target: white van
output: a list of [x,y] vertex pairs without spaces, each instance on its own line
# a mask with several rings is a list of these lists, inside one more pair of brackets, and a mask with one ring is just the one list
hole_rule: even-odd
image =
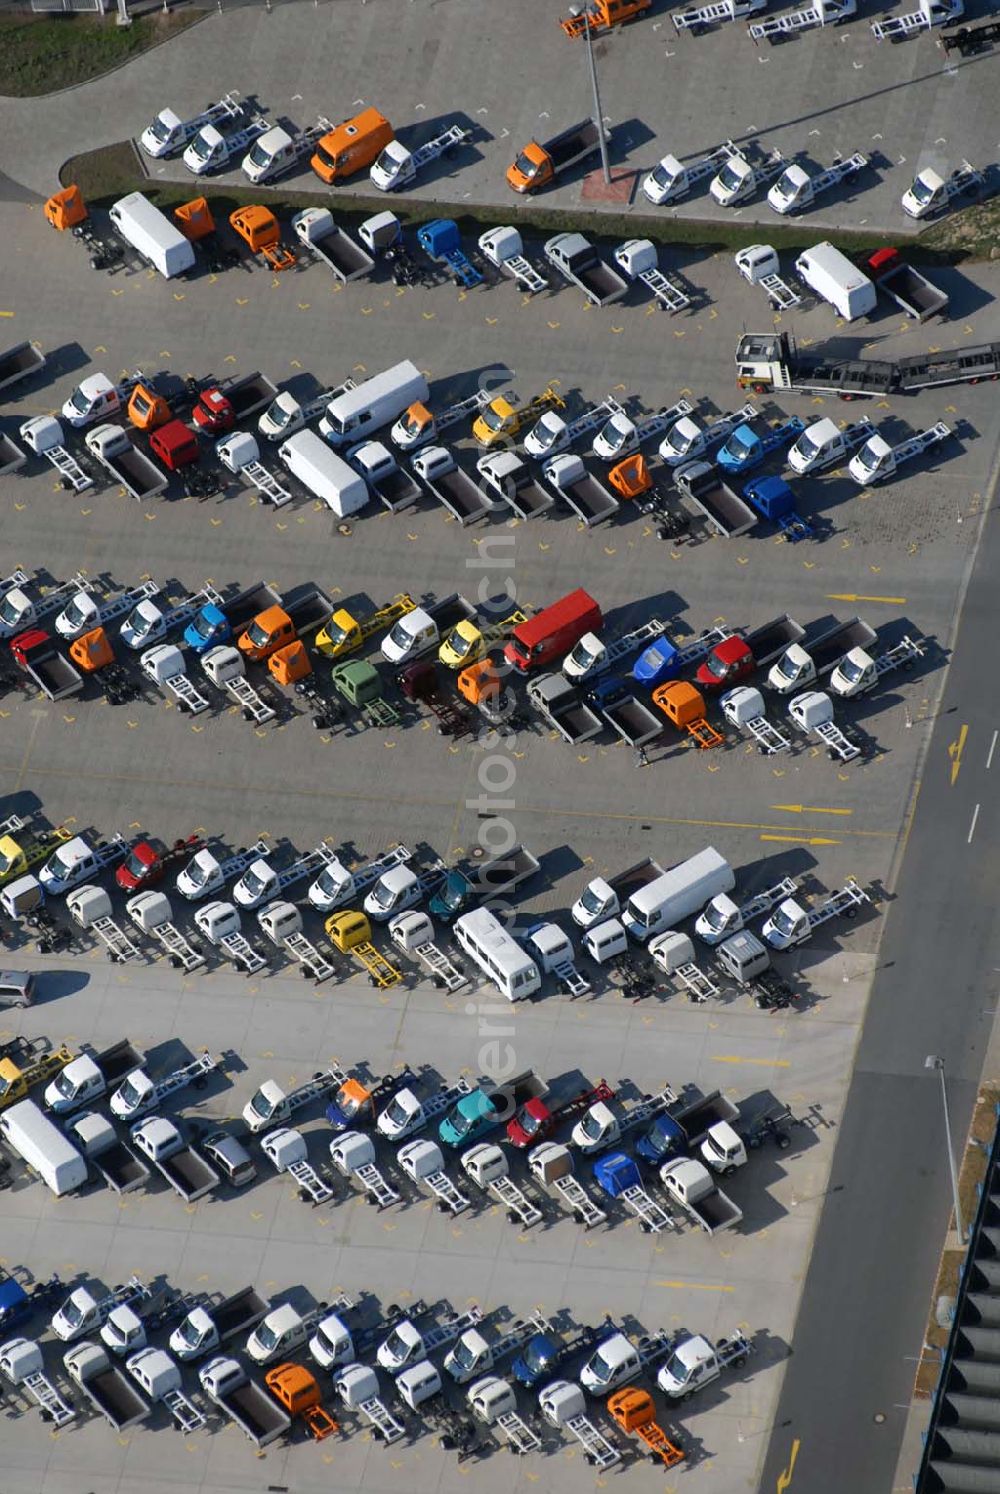
[[279,447],[278,455],[289,470],[312,493],[341,518],[362,510],[369,500],[368,488],[363,478],[352,469],[312,430],[304,430],[292,436]]
[[134,192],[115,202],[110,210],[110,217],[122,237],[146,259],[168,280],[191,269],[195,263],[195,252],[192,244],[168,218],[165,214],[142,194]]
[[454,926],[456,936],[461,947],[510,1002],[521,1000],[533,994],[541,985],[541,976],[537,965],[490,911],[480,907],[459,917]]
[[726,860],[713,848],[706,848],[637,891],[629,899],[621,916],[628,933],[637,940],[644,943],[655,934],[668,930],[698,911],[715,895],[732,891],[735,885],[734,873]]
[[842,252],[829,242],[825,241],[802,253],[795,262],[796,271],[802,280],[819,296],[833,306],[844,320],[849,321],[871,314],[876,305],[877,295],[875,285]]
[[0,1134],[8,1144],[24,1161],[31,1170],[38,1174],[57,1197],[76,1191],[86,1182],[88,1175],[87,1162],[60,1130],[45,1116],[37,1104],[29,1099],[15,1104],[0,1117]]
[[356,441],[393,422],[414,402],[426,402],[429,398],[429,387],[425,377],[410,360],[405,360],[330,400],[319,429],[330,444],[340,446]]

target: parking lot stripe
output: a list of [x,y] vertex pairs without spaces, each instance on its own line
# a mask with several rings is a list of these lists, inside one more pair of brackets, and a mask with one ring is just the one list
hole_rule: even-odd
[[729,1063],[739,1065],[745,1064],[759,1066],[787,1068],[791,1066],[790,1061],[785,1059],[761,1058],[753,1058],[736,1055],[710,1055],[710,1061]]
[[841,844],[840,840],[823,837],[813,837],[791,834],[784,834],[762,833],[758,838],[763,842],[774,842],[803,844],[812,846]]
[[734,1292],[734,1287],[730,1284],[703,1283],[669,1279],[662,1279],[655,1282],[657,1286],[674,1289],[704,1291],[712,1291],[730,1294]]

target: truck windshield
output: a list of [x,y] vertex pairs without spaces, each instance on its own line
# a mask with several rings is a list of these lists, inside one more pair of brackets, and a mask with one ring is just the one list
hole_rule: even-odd
[[676,1384],[681,1385],[685,1384],[689,1373],[688,1368],[678,1354],[674,1354],[668,1360],[664,1368],[664,1375],[669,1378]]
[[725,451],[731,458],[741,461],[745,459],[753,449],[755,443],[753,439],[746,440],[738,433],[734,433],[726,444]]
[[141,878],[148,870],[147,864],[133,851],[128,857],[125,863],[124,869],[126,873],[136,878]]
[[477,1115],[468,1115],[458,1108],[453,1114],[450,1122],[452,1130],[459,1137],[467,1135],[479,1119]]
[[62,1316],[67,1324],[71,1327],[79,1326],[82,1323],[84,1314],[72,1294],[62,1309]]
[[716,655],[711,655],[706,662],[706,672],[716,679],[722,680],[727,677],[732,667],[732,661],[727,661]]
[[271,157],[270,152],[258,142],[252,148],[249,154],[249,160],[252,165],[258,168],[262,168],[266,166],[270,163]]
[[190,148],[191,153],[199,160],[206,161],[211,157],[216,145],[203,134],[199,133],[192,142]]
[[710,903],[704,914],[705,924],[709,930],[717,932],[723,930],[726,925],[726,913],[716,904]]
[[497,432],[503,429],[505,422],[505,416],[492,406],[487,406],[482,412],[480,417],[483,423],[490,431]]
[[797,193],[798,187],[796,177],[792,174],[787,172],[781,176],[774,189],[775,196],[784,201],[793,200]]
[[605,907],[605,899],[590,887],[586,887],[580,900],[582,906],[589,915],[595,916],[601,914]]
[[624,443],[628,436],[632,427],[630,422],[621,421],[616,417],[607,423],[601,434],[603,442],[613,451],[617,451]]
[[840,666],[840,672],[844,679],[851,683],[855,683],[861,679],[865,666],[863,662],[852,658],[848,655]]
[[64,857],[62,851],[57,851],[51,858],[48,864],[56,877],[62,878],[68,875],[72,868],[72,861]]
[[178,1331],[179,1340],[185,1347],[194,1348],[198,1346],[201,1335],[195,1324],[190,1319],[186,1319]]
[[860,467],[869,472],[876,470],[885,455],[870,444],[866,444],[859,453],[857,460]]
[[269,1118],[272,1113],[272,1106],[271,1102],[262,1090],[258,1090],[252,1098],[250,1102],[250,1107],[254,1114],[260,1118],[265,1119]]
[[196,856],[192,861],[187,869],[186,874],[187,879],[192,887],[196,888],[201,887],[205,883],[207,876],[207,872],[201,861]]
[[344,1336],[335,1330],[322,1323],[318,1328],[316,1336],[323,1349],[332,1357],[337,1357],[347,1346]]
[[154,622],[158,620],[159,614],[154,615],[145,611],[140,607],[133,612],[128,620],[126,627],[133,637],[138,640],[144,638],[152,629]]
[[405,1357],[409,1347],[407,1341],[397,1330],[393,1331],[385,1341],[384,1346],[388,1356],[394,1359]]
[[[336,1103],[343,1117],[349,1119],[354,1117],[362,1107],[362,1097],[352,1092],[341,1089],[338,1093]],[[367,1100],[368,1096],[366,1094],[363,1099]]]
[[456,1366],[461,1369],[466,1370],[471,1368],[475,1365],[478,1355],[469,1343],[460,1338],[453,1352],[453,1359]]
[[339,648],[349,638],[351,629],[332,620],[327,625],[325,630],[329,644],[335,648]]
[[118,1090],[118,1094],[123,1105],[128,1108],[132,1108],[138,1104],[142,1097],[138,1088],[133,1084],[131,1080],[125,1080]]
[[324,868],[317,880],[316,886],[323,895],[330,897],[335,897],[345,884],[343,878],[337,874],[329,866]]
[[321,142],[316,145],[316,155],[322,164],[332,170],[336,170],[338,161],[337,156],[326,149]]
[[667,188],[672,184],[675,179],[675,173],[667,167],[661,161],[653,170],[651,174],[651,179],[657,188],[662,190]]
[[247,635],[252,646],[256,648],[260,648],[265,646],[269,640],[269,632],[255,620],[250,625],[247,631]]
[[394,1098],[382,1113],[389,1127],[400,1127],[407,1118],[408,1113],[407,1109],[398,1098]]
[[373,902],[381,909],[385,909],[391,906],[395,900],[396,895],[392,887],[385,883],[381,883],[374,889],[372,897]]
[[149,133],[158,144],[164,144],[170,139],[172,132],[172,127],[165,122],[161,117],[157,116],[151,123],[149,127]]
[[389,634],[388,641],[399,649],[406,648],[412,641],[412,633],[405,620],[396,623]]
[[261,1347],[266,1351],[273,1349],[278,1344],[278,1337],[273,1328],[265,1322],[260,1327],[257,1332],[257,1340]]
[[570,659],[574,666],[581,671],[589,670],[600,656],[602,649],[591,650],[583,642],[577,644],[570,655]]
[[534,1136],[542,1126],[542,1118],[527,1110],[522,1110],[517,1117],[518,1125],[525,1136]]
[[543,450],[548,449],[558,437],[564,427],[562,422],[559,418],[546,413],[541,418],[535,429],[535,443]]
[[207,639],[212,636],[217,626],[217,620],[209,615],[200,612],[193,621],[192,630],[199,638]]
[[463,657],[473,646],[472,641],[465,638],[461,630],[457,627],[448,637],[445,647],[458,656]]
[[247,893],[251,897],[258,897],[263,892],[267,885],[267,881],[251,869],[245,873],[243,880],[243,886]]
[[600,1350],[591,1357],[588,1368],[593,1379],[599,1384],[606,1383],[611,1378],[613,1366],[603,1357]]
[[521,153],[516,159],[515,163],[515,171],[528,180],[532,180],[537,174],[540,166],[535,162],[525,153]]
[[10,1079],[0,1076],[0,1100],[5,1099],[8,1094],[12,1091],[20,1078],[20,1074],[16,1078]]
[[593,1111],[588,1111],[581,1124],[581,1133],[587,1140],[596,1141],[602,1136],[603,1127],[600,1119]]
[[931,201],[935,195],[935,188],[921,177],[917,176],[914,181],[911,188],[911,195],[918,204],[925,205]]
[[65,609],[63,615],[65,622],[72,628],[78,628],[90,617],[94,609],[91,600],[85,596],[75,597]]
[[57,1093],[64,1098],[71,1099],[74,1097],[76,1090],[75,1082],[68,1075],[64,1068],[57,1076],[55,1082],[55,1088]]
[[671,1131],[664,1122],[664,1118],[660,1117],[652,1126],[646,1136],[647,1143],[657,1156],[661,1156],[670,1149],[673,1138]]
[[531,1340],[524,1354],[524,1363],[530,1373],[538,1373],[546,1369],[551,1363],[555,1355],[552,1347],[546,1339]]
[[90,400],[81,386],[75,389],[70,397],[69,403],[72,409],[80,414],[86,414],[90,407]]
[[816,454],[820,451],[820,445],[811,438],[807,433],[805,433],[798,438],[795,444],[795,449],[804,461],[811,461]]
[[786,936],[791,934],[795,927],[795,918],[782,908],[779,908],[775,914],[773,920],[773,927],[778,933]]
[[719,175],[720,185],[727,191],[735,190],[742,182],[746,173],[737,169],[733,162],[728,162]]
[[16,622],[20,616],[22,610],[11,596],[6,596],[0,608],[0,616],[4,623],[11,624]]

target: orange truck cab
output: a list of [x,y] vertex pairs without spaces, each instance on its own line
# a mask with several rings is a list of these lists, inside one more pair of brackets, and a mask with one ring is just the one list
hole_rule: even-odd
[[128,402],[127,411],[130,422],[139,430],[151,431],[168,423],[172,418],[172,412],[165,398],[143,383],[139,383],[135,387]]
[[173,216],[181,233],[191,242],[196,242],[214,233],[216,226],[206,198],[199,197],[174,208]]
[[93,673],[115,661],[114,649],[102,626],[81,635],[72,641],[69,648],[70,659],[85,673]]
[[263,661],[296,640],[295,625],[286,611],[278,605],[273,605],[256,615],[238,639],[238,648],[247,661]]
[[86,220],[88,215],[80,190],[76,185],[70,185],[56,193],[45,202],[43,211],[46,220],[59,231],[70,230]]
[[305,678],[312,673],[312,664],[304,644],[298,639],[274,651],[267,660],[269,672],[278,685],[291,685]]
[[653,1462],[661,1462],[667,1467],[673,1467],[683,1461],[685,1456],[683,1449],[670,1439],[657,1422],[653,1398],[647,1390],[635,1387],[626,1387],[616,1392],[608,1399],[607,1408],[612,1418],[623,1432],[636,1436],[646,1448]]
[[652,700],[679,731],[685,732],[694,739],[699,748],[713,748],[723,745],[724,737],[706,721],[705,702],[700,692],[691,684],[685,681],[673,680],[660,685],[653,693]]
[[516,625],[510,640],[504,648],[504,657],[520,674],[544,667],[555,659],[564,657],[587,632],[599,633],[603,625],[603,616],[599,605],[584,589],[579,588],[525,621]]
[[643,453],[637,451],[609,469],[608,482],[623,499],[630,500],[639,497],[650,490],[653,485],[647,462]]
[[394,137],[393,127],[377,108],[369,107],[353,117],[342,122],[320,138],[310,162],[311,167],[325,183],[332,185],[370,166]]
[[272,1395],[290,1416],[301,1418],[315,1440],[319,1441],[339,1431],[339,1426],[322,1406],[320,1388],[314,1376],[304,1366],[289,1362],[274,1367],[265,1374],[265,1382]]
[[253,253],[261,255],[274,271],[283,271],[295,265],[297,256],[293,251],[282,244],[280,226],[274,214],[263,205],[249,205],[238,209],[230,215],[230,225],[236,234],[243,239]]

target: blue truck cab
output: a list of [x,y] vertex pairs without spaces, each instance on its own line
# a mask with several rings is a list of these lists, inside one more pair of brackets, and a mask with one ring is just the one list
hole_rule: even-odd
[[562,1346],[547,1333],[538,1333],[531,1338],[523,1350],[513,1361],[511,1371],[517,1382],[528,1388],[533,1388],[543,1380],[554,1375],[563,1353]]
[[658,1166],[668,1161],[686,1154],[688,1147],[688,1137],[683,1127],[667,1113],[663,1112],[658,1115],[649,1127],[638,1140],[635,1147],[636,1154],[646,1162]]
[[642,652],[632,668],[632,677],[636,682],[652,687],[677,676],[679,669],[677,661],[679,651],[669,638],[663,635]]
[[450,1147],[465,1146],[479,1139],[498,1123],[498,1108],[483,1090],[478,1090],[461,1098],[453,1109],[439,1124],[439,1139]]
[[230,642],[232,638],[232,629],[228,617],[217,605],[209,603],[202,607],[185,630],[183,637],[184,645],[200,656],[213,648]]
[[718,453],[716,459],[719,466],[729,473],[738,474],[749,472],[759,465],[769,454],[797,437],[803,430],[803,422],[797,417],[793,416],[759,435],[747,424],[738,425]]

